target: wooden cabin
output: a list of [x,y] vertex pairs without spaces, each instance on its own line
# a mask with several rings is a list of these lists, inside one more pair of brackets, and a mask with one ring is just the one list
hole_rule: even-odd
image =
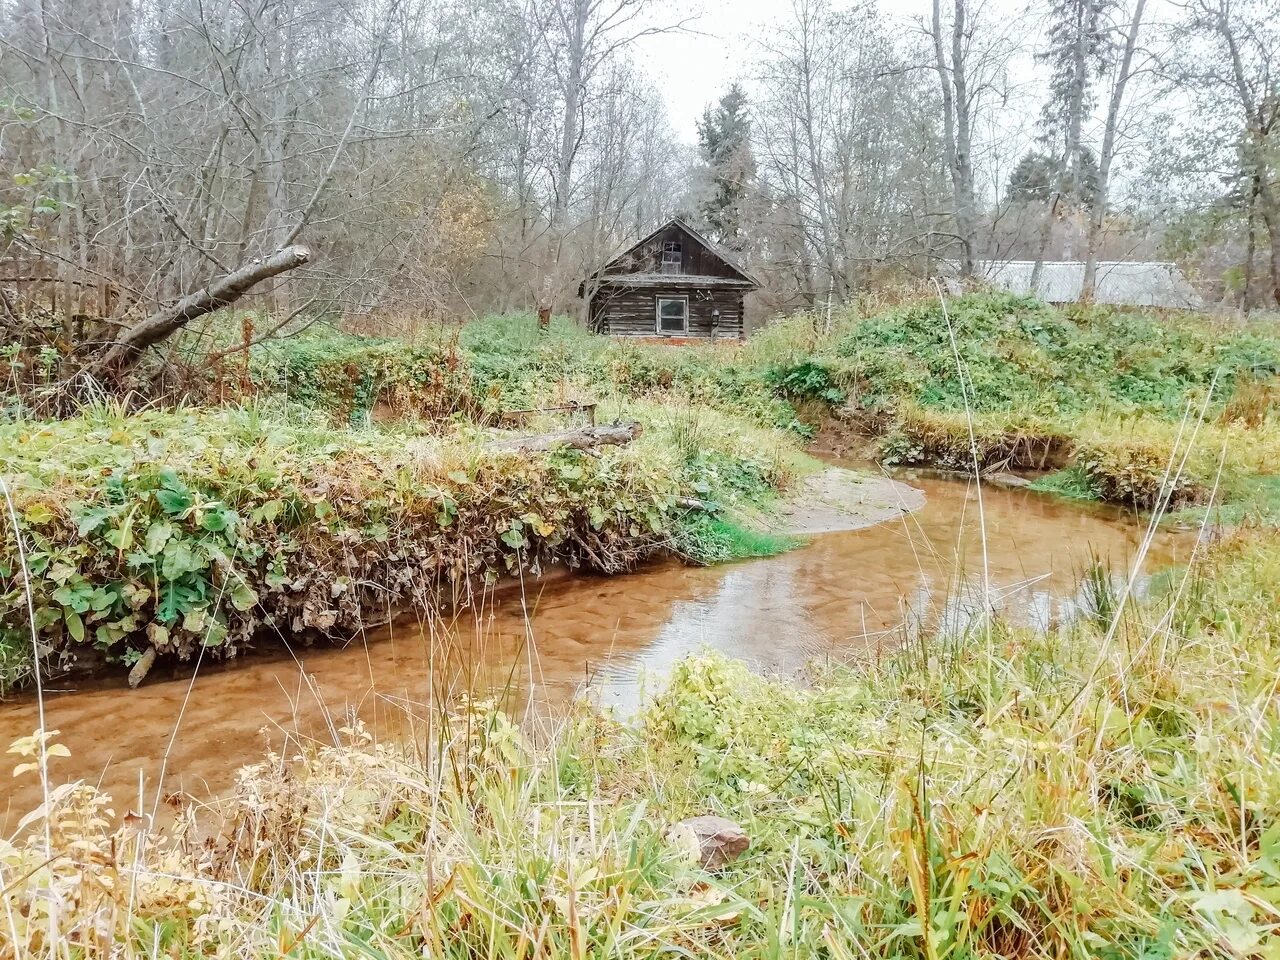
[[738,264],[733,256],[680,219],[674,219],[622,252],[581,283],[578,295],[587,301],[588,320],[594,331],[615,336],[658,338],[670,341],[738,340],[744,336],[743,299],[760,284]]

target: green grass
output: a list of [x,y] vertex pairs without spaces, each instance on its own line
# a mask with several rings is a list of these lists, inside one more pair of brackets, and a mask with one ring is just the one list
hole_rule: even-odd
[[[1271,331],[1228,326],[1205,316],[1158,316],[1144,311],[1103,308],[1056,310],[1032,300],[1006,295],[974,295],[950,302],[946,314],[938,301],[928,301],[863,320],[853,318],[839,325],[829,344],[816,343],[812,355],[791,360],[806,382],[829,383],[846,394],[856,416],[882,435],[881,456],[888,462],[936,464],[956,469],[971,469],[975,453],[983,469],[1013,466],[1066,471],[1041,483],[1043,489],[1146,507],[1206,502],[1215,492],[1221,500],[1244,502],[1257,478],[1274,474],[1280,455],[1276,424],[1280,417],[1280,339]],[[1171,460],[1181,468],[1166,477]],[[1219,451],[1229,451],[1220,471]]]
[[1083,467],[1073,466],[1037,478],[1032,484],[1032,489],[1073,499],[1086,500],[1099,500],[1097,491]]
[[539,332],[533,316],[488,317],[459,328],[436,331],[411,344],[375,338],[355,337],[323,329],[254,350],[249,378],[260,392],[286,395],[291,402],[325,411],[340,423],[363,423],[377,405],[420,422],[443,421],[458,417],[474,420],[497,419],[506,411],[562,405],[568,400],[625,401],[677,395],[683,406],[708,408],[803,436],[810,432],[790,402],[773,388],[767,369],[737,362],[738,351],[730,346],[668,346],[632,343],[591,334],[564,318],[556,318],[547,331]]
[[703,564],[719,563],[737,559],[770,557],[794,548],[801,542],[800,538],[757,530],[738,521],[703,514],[684,526],[676,547],[680,555]]
[[[62,791],[49,812],[55,855],[51,861],[40,816],[0,852],[0,895],[23,957],[259,957],[506,958],[510,957],[957,958],[997,956],[1079,958],[1273,957],[1280,938],[1280,744],[1280,615],[1272,599],[1280,574],[1280,548],[1270,532],[1243,534],[1213,547],[1186,578],[1170,577],[1156,599],[1080,620],[1041,635],[991,622],[957,636],[929,636],[875,663],[829,671],[805,687],[754,675],[741,664],[711,656],[684,661],[638,717],[626,723],[581,707],[550,735],[529,738],[490,703],[473,703],[436,722],[426,750],[375,742],[357,723],[344,745],[307,748],[289,765],[272,760],[245,771],[209,845],[183,846],[164,831],[143,846],[132,827],[115,834],[91,785]],[[666,829],[679,818],[710,813],[730,817],[752,838],[748,853],[719,872],[703,871]],[[57,911],[61,940],[48,941],[48,903]]]
[[1169,518],[1170,522],[1177,524],[1190,524],[1198,526],[1205,523],[1225,527],[1232,527],[1246,524],[1253,525],[1280,527],[1280,476],[1252,476],[1242,481],[1228,502],[1188,508],[1173,513]]
[[[255,353],[254,376],[263,390],[285,390],[293,401],[326,409],[341,422],[362,422],[377,403],[427,421],[500,416],[504,411],[576,400],[646,401],[720,411],[801,437],[809,436],[827,415],[846,416],[881,438],[880,456],[887,463],[928,464],[970,471],[975,450],[970,448],[970,415],[981,468],[1077,469],[1073,492],[1147,508],[1206,502],[1220,478],[1213,458],[1199,455],[1230,432],[1232,446],[1258,444],[1265,453],[1263,473],[1230,463],[1225,474],[1227,497],[1280,462],[1274,424],[1280,418],[1280,338],[1262,328],[1228,326],[1205,316],[1167,316],[1105,307],[1058,310],[1027,298],[985,293],[950,301],[946,313],[935,299],[865,317],[839,310],[827,325],[803,315],[773,324],[742,345],[664,347],[590,335],[563,318],[539,333],[533,317],[492,317],[449,331],[438,331],[411,347],[320,332]],[[1170,490],[1163,469],[1177,451],[1179,423],[1204,416],[1210,429]]]
[[[979,414],[997,411],[1054,418],[1092,411],[1152,414],[1175,420],[1181,417],[1188,398],[1204,393],[1215,382],[1224,403],[1239,384],[1280,373],[1280,342],[1274,337],[1227,327],[1205,317],[1161,317],[1148,312],[1107,307],[1054,309],[1029,298],[992,294],[967,296],[949,303],[946,315],[936,299],[862,321],[836,340],[836,379],[861,384],[860,401],[869,408],[890,407],[906,399],[933,411],[961,411],[968,404]],[[958,352],[964,372],[964,388],[955,358]]]

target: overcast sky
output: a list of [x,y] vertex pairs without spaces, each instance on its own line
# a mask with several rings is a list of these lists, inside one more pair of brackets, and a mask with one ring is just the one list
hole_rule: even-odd
[[[667,25],[683,17],[690,17],[686,30],[643,37],[632,52],[639,66],[648,70],[664,100],[670,124],[681,142],[696,147],[696,123],[706,106],[716,100],[736,78],[744,80],[750,94],[752,65],[767,55],[763,47],[776,32],[778,24],[794,20],[792,0],[677,0],[668,4],[654,3],[647,14],[652,25]],[[980,191],[999,192],[1014,162],[1035,143],[1038,116],[1047,93],[1045,67],[1035,64],[1034,53],[1043,38],[1045,0],[970,0],[970,19],[1003,26],[1020,49],[1008,64],[1008,98],[997,109],[985,111],[975,132]],[[933,0],[851,0],[828,0],[832,9],[867,8],[905,43],[921,40],[921,25],[931,14]],[[1142,178],[1141,153],[1122,148],[1113,171],[1113,192],[1117,199],[1124,197],[1135,177]],[[1143,39],[1149,44],[1161,25],[1181,18],[1181,0],[1148,0]],[[1086,136],[1095,136],[1106,97],[1098,97],[1098,112]],[[1130,88],[1129,107],[1145,98],[1141,83]],[[1165,100],[1161,107],[1178,113],[1177,100]]]
[[[687,4],[656,5],[650,15],[655,23],[666,23],[679,16],[693,17],[686,32],[654,35],[641,39],[636,52],[637,62],[652,70],[666,103],[671,124],[681,139],[691,144],[696,142],[696,122],[706,105],[716,99],[734,80],[743,76],[753,58],[760,57],[759,42],[769,40],[770,25],[791,17],[791,0],[691,0]],[[906,37],[931,10],[931,0],[882,0],[877,14]],[[1023,0],[987,0],[996,7],[1007,7],[1012,15],[1026,8]],[[857,5],[849,0],[832,0],[834,9],[845,9]]]

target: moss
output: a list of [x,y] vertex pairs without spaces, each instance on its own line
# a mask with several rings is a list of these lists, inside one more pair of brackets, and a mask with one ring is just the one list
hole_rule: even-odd
[[676,542],[676,550],[680,555],[697,563],[712,564],[750,558],[770,557],[791,549],[802,542],[801,538],[760,531],[733,520],[696,513],[682,524]]
[[1099,493],[1086,470],[1079,466],[1072,466],[1036,479],[1032,484],[1032,488],[1038,491],[1052,493],[1073,499],[1088,500],[1100,500]]

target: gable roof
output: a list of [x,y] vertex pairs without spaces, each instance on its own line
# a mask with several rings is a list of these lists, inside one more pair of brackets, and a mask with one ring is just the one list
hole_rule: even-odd
[[[683,231],[723,262],[729,269],[743,280],[755,286],[761,286],[760,282],[741,265],[736,256],[698,231],[682,218],[674,217],[661,224],[649,234],[626,247],[609,260],[590,276],[599,277],[605,274],[628,254],[650,242],[664,231],[673,226]],[[664,278],[676,275],[664,274]]]
[[[1182,308],[1202,307],[1202,300],[1173,263],[1150,261],[1100,261],[1097,265],[1095,302],[1104,304]],[[975,264],[976,273],[994,286],[1019,294],[1032,294],[1049,303],[1078,302],[1083,285],[1084,263],[1079,261],[1045,262],[1037,287],[1033,292],[1031,283],[1034,261],[981,261]]]

